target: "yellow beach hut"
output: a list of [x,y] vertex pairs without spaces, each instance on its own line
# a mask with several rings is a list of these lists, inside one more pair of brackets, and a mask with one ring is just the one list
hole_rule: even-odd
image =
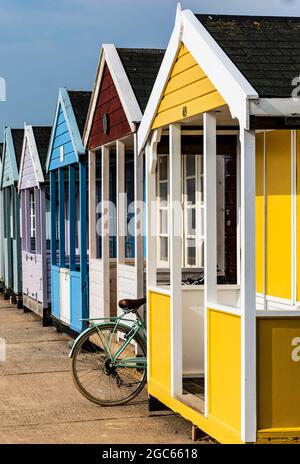
[[[148,344],[149,362],[148,385],[150,397],[177,412],[196,426],[222,443],[253,443],[267,441],[297,441],[300,437],[300,232],[299,228],[300,188],[300,101],[296,96],[300,61],[299,42],[300,18],[197,15],[178,6],[173,32],[159,73],[138,132],[139,153],[146,156],[147,196],[147,236]],[[236,283],[220,283],[218,278],[220,245],[229,241],[224,228],[228,220],[225,210],[223,227],[219,225],[218,211],[223,192],[219,187],[220,171],[218,157],[226,151],[235,157],[236,174],[231,181],[235,183],[236,198],[233,202],[236,213],[236,252],[228,250],[227,260],[236,261],[237,274]],[[193,211],[193,195],[185,194],[184,174],[188,168],[182,161],[187,146],[199,144],[193,155],[203,167],[203,175],[194,194],[198,197]],[[183,255],[194,256],[203,250],[203,285],[193,285],[194,281],[184,282],[182,274]],[[167,161],[164,167],[167,186],[161,187],[161,144],[168,140]],[[169,281],[161,282],[158,278],[162,254],[168,256]],[[202,209],[200,220],[196,222],[198,208]]]

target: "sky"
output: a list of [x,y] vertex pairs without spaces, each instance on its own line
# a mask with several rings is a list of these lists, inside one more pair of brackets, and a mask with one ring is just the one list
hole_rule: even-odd
[[[6,83],[6,102],[0,101],[0,140],[3,126],[22,127],[24,123],[36,125],[52,125],[59,87],[66,87],[73,90],[91,90],[94,82],[100,47],[102,43],[114,43],[120,47],[166,47],[174,25],[177,0],[16,0],[0,0],[0,87],[3,78]],[[300,0],[182,0],[182,6],[198,13],[204,13],[300,16]]]

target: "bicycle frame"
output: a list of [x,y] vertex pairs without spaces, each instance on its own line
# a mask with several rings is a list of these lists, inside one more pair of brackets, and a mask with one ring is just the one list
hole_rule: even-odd
[[[83,319],[92,325],[82,333],[76,340],[72,348],[70,355],[70,357],[73,357],[73,353],[76,346],[80,339],[92,328],[96,328],[101,342],[107,355],[111,361],[111,364],[116,367],[120,367],[136,369],[147,368],[147,357],[123,358],[121,360],[117,361],[120,356],[140,331],[140,335],[146,345],[146,328],[144,323],[138,313],[136,313],[137,320],[133,321],[126,318],[126,312],[122,315],[117,317],[109,318],[87,319]],[[118,332],[118,327],[122,327],[128,329],[130,329],[125,341],[116,352],[115,354],[111,354],[111,344],[113,335]],[[111,334],[109,340],[103,340],[100,328],[106,325],[107,323],[111,323],[115,325],[114,329]],[[129,322],[133,325],[131,326],[125,323]],[[102,321],[99,323],[95,323],[95,321]]]

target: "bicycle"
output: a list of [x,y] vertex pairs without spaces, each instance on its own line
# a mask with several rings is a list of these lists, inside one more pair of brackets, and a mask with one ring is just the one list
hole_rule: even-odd
[[[72,361],[72,373],[75,384],[79,391],[89,400],[99,405],[106,406],[115,406],[127,403],[136,397],[143,389],[146,383],[147,373],[146,326],[137,311],[146,303],[146,298],[137,300],[120,300],[119,307],[124,311],[121,316],[111,318],[85,319],[91,325],[75,341],[70,354]],[[125,318],[130,312],[136,316],[135,320]]]

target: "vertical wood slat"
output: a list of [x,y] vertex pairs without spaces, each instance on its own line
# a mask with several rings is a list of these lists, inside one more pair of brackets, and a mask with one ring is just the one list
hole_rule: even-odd
[[75,249],[76,245],[75,240],[76,242],[76,233],[75,229],[76,225],[75,223],[76,211],[76,201],[75,178],[75,165],[70,165],[68,170],[69,176],[69,239],[70,261],[70,270],[73,271],[76,269],[76,251]]
[[36,221],[36,254],[41,254],[41,223],[40,198],[41,190],[38,188],[34,188],[35,209]]
[[64,177],[64,173],[63,169],[58,169],[58,183],[59,199],[58,197],[59,203],[58,207],[59,213],[59,265],[62,269],[66,265],[65,258],[65,192]]
[[216,113],[204,113],[203,117],[204,135],[203,139],[204,167],[204,236],[204,267],[205,271],[204,302],[204,322],[205,330],[204,334],[205,342],[204,341],[205,349],[205,416],[207,417],[209,412],[208,399],[208,327],[207,313],[208,305],[217,302],[217,198],[216,200],[217,184],[216,172],[217,166],[217,144],[216,121]]
[[144,194],[144,179],[143,156],[139,156],[137,144],[137,134],[134,134],[134,175],[135,183],[134,187],[135,201],[135,260],[136,270],[137,292],[137,298],[141,298],[144,297],[144,210],[143,206]]
[[117,140],[116,144],[117,152],[117,260],[118,264],[124,263],[125,257],[125,242],[126,212],[125,191],[125,144]]
[[97,252],[96,251],[97,234],[96,227],[96,152],[90,150],[88,155],[89,159],[89,180],[88,184],[89,192],[89,254],[91,259],[96,259]]
[[19,196],[16,185],[11,187],[12,191],[13,203],[13,231],[14,229],[13,236],[13,276],[14,282],[13,289],[16,295],[22,293],[22,286],[21,255],[21,250],[20,227],[20,209]]
[[246,442],[256,442],[256,425],[257,421],[256,414],[256,263],[255,232],[256,212],[255,207],[256,185],[255,150],[256,146],[255,137],[255,132],[241,129],[240,133],[241,149],[241,157],[240,161],[241,171],[241,303],[241,315],[242,353],[241,367],[242,373],[242,422],[241,426],[242,440]]
[[57,204],[56,194],[57,190],[56,189],[56,172],[51,170],[50,175],[50,203],[51,225],[51,259],[52,265],[57,265],[56,244],[56,202]]
[[147,287],[156,286],[157,282],[156,264],[157,262],[157,237],[154,231],[157,231],[157,219],[155,203],[156,195],[156,185],[155,178],[156,180],[155,171],[152,173],[152,161],[153,157],[152,152],[154,148],[149,141],[145,147],[146,157],[146,186],[147,222],[146,226],[147,234],[147,243],[146,247],[147,251],[147,255],[146,259],[147,263]]
[[48,282],[47,265],[47,257],[46,234],[46,217],[45,194],[45,185],[42,185],[40,192],[40,218],[41,216],[40,225],[40,249],[42,260],[42,298],[43,308],[46,308],[48,305],[48,286],[51,282]]
[[102,293],[103,311],[104,317],[109,317],[110,313],[110,271],[109,273],[110,265],[110,229],[109,218],[110,214],[109,207],[109,178],[110,156],[109,148],[105,147],[102,147],[102,197],[101,195],[102,203],[102,272],[102,287],[103,295]]
[[80,263],[81,273],[83,281],[85,280],[87,273],[87,226],[86,228],[87,220],[87,165],[86,161],[81,161],[79,164],[80,188],[80,242],[79,246],[80,252]]
[[172,396],[182,394],[182,362],[177,361],[182,359],[182,307],[181,282],[182,278],[181,274],[182,246],[181,238],[182,222],[181,197],[181,182],[177,181],[181,178],[181,127],[179,124],[169,125],[170,161],[170,188],[169,231],[170,243],[169,247],[170,253],[170,279],[171,301],[171,390]]

